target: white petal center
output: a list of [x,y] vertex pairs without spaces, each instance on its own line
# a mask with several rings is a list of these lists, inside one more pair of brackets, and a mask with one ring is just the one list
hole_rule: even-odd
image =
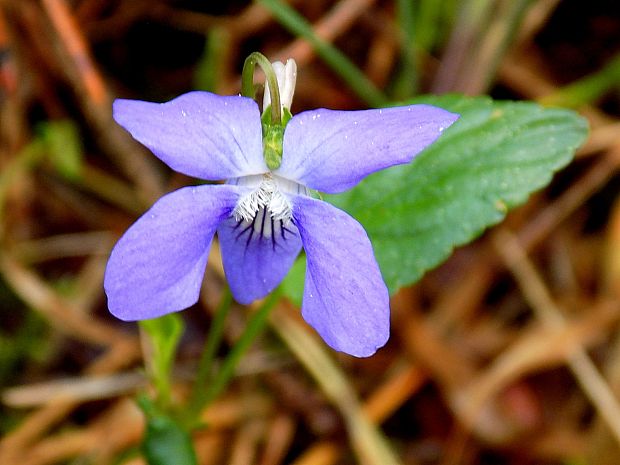
[[237,203],[233,211],[233,215],[237,221],[253,221],[259,211],[264,210],[269,213],[270,217],[275,220],[282,220],[286,225],[292,216],[292,206],[290,201],[286,194],[308,195],[308,191],[306,187],[297,183],[270,173],[266,173],[262,175],[245,176],[228,182],[245,187],[254,188],[251,192],[241,197]]

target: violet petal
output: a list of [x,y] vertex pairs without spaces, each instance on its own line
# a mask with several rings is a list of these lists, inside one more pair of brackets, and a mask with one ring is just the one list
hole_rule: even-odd
[[400,107],[357,111],[337,111],[322,109],[303,112],[294,116],[287,125],[284,136],[282,165],[274,173],[318,190],[329,193],[337,193],[351,188],[372,172],[394,165],[408,163],[420,152],[439,137],[443,130],[455,121],[459,116],[439,108],[427,105],[413,105]]
[[252,222],[238,221],[233,218],[228,219],[221,223],[218,229],[218,235],[220,243],[225,273],[233,296],[239,303],[248,304],[267,295],[280,283],[287,273],[301,249],[301,240],[296,226],[291,222],[286,223],[280,220],[275,220],[261,208]]
[[193,177],[210,180],[220,180],[266,172],[267,168],[263,159],[262,136],[259,110],[255,100],[239,96],[221,96],[206,92],[197,91],[184,94],[166,103],[153,103],[143,101],[118,99],[113,104],[113,118],[136,139],[147,147],[159,158],[174,170]]
[[294,216],[307,257],[306,279],[302,307],[302,316],[333,349],[359,357],[369,356],[386,343],[389,336],[389,294],[373,254],[372,246],[362,226],[349,215],[325,202],[297,195],[294,199]]
[[239,196],[239,188],[227,185],[206,185],[182,188],[162,197],[125,232],[112,251],[105,273],[104,284],[110,312],[120,319],[129,321],[152,318],[189,307],[197,301],[206,266],[211,241],[219,223],[229,216]]

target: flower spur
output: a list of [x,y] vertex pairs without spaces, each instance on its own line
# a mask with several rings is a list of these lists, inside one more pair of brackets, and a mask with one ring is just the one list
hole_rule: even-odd
[[[436,139],[459,116],[427,104],[359,111],[312,110],[291,116],[289,110],[295,88],[296,64],[290,59],[287,64],[273,63],[277,84],[266,88],[262,119],[256,101],[244,96],[220,96],[206,92],[190,92],[163,104],[121,99],[114,102],[114,119],[172,169],[199,179],[228,181],[224,183],[182,188],[162,197],[128,229],[113,249],[106,270],[104,283],[110,311],[121,320],[138,320],[152,318],[189,307],[197,302],[212,239],[217,231],[226,278],[235,299],[243,305],[265,296],[282,281],[303,247],[308,257],[301,315],[333,349],[360,357],[372,355],[389,338],[389,297],[367,235],[359,223],[343,211],[310,195],[313,190],[337,194],[353,187],[367,175],[390,166],[406,163]],[[268,113],[276,105],[278,110],[275,123]]]

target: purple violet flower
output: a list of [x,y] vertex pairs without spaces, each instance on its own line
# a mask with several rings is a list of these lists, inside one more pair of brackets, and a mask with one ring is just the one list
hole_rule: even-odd
[[[267,295],[282,281],[302,248],[308,256],[302,315],[331,348],[359,357],[372,355],[389,338],[389,296],[373,254],[371,243],[361,224],[344,212],[311,196],[313,190],[336,194],[351,188],[372,172],[410,161],[459,117],[454,114],[427,104],[359,111],[336,111],[320,109],[298,113],[285,125],[280,166],[271,170],[265,161],[260,111],[255,100],[240,96],[221,96],[206,92],[190,92],[164,104],[122,99],[114,102],[114,119],[172,169],[189,176],[209,180],[226,180],[226,184],[185,187],[164,196],[130,227],[114,247],[107,266],[104,284],[111,313],[123,320],[144,320],[187,308],[197,302],[212,239],[217,231],[220,242],[224,269],[233,297],[244,305]],[[289,110],[294,89],[295,69],[292,60],[285,65],[275,63],[282,108]],[[270,96],[266,91],[264,109],[270,105]]]

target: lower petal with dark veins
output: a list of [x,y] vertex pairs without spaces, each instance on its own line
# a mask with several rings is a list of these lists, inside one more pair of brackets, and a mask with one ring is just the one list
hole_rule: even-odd
[[287,273],[301,249],[301,241],[298,230],[292,221],[274,219],[265,208],[261,208],[250,222],[242,219],[238,221],[233,216],[222,222],[218,228],[218,235],[220,243],[225,273],[235,300],[243,304],[248,304],[265,296],[278,286]]

